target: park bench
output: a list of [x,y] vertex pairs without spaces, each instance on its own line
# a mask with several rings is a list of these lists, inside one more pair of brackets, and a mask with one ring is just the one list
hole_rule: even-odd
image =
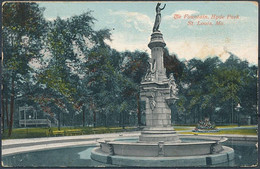
[[83,129],[82,131],[82,135],[85,134],[92,134],[93,131],[90,129]]
[[108,128],[103,128],[105,129],[96,128],[98,129],[93,128],[92,130],[93,134],[99,134],[103,133],[101,134],[106,133],[111,133],[111,130]]
[[66,133],[66,135],[82,135],[82,131],[80,130],[67,130]]
[[64,131],[62,130],[60,131],[54,131],[52,132],[54,136],[60,136],[58,135],[63,136],[64,136]]
[[93,134],[95,134],[100,130],[97,129],[92,129]]

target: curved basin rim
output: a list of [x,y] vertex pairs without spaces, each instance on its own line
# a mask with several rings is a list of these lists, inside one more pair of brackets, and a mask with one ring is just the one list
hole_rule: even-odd
[[[98,142],[101,143],[105,144],[108,143],[112,145],[133,145],[138,146],[138,145],[142,146],[140,145],[145,146],[143,145],[149,146],[149,145],[153,146],[157,146],[158,144],[158,142],[131,142],[115,141],[111,141],[107,142]],[[213,144],[217,142],[215,141],[202,141],[200,142],[181,143],[177,143],[171,142],[173,143],[165,142],[164,145],[177,145],[175,146],[179,145],[181,146],[182,145],[193,145],[208,144]]]
[[[194,137],[198,138],[203,139],[203,141],[191,142],[179,143],[169,142],[165,142],[164,145],[191,145],[196,143],[197,144],[205,144],[220,143],[224,142],[228,140],[226,137],[219,137],[211,138],[209,137],[205,138],[205,136],[199,136],[195,135],[197,136],[185,136],[185,138],[194,138]],[[126,144],[133,145],[158,145],[158,142],[127,142],[121,141],[119,140],[115,141],[116,138],[112,138],[110,139],[101,139],[97,140],[98,143],[102,143],[117,144],[121,144],[128,145]]]

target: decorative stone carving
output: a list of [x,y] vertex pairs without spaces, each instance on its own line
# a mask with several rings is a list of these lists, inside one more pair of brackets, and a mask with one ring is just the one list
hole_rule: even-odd
[[156,59],[153,58],[152,63],[151,72],[155,72],[156,70]]
[[164,156],[164,141],[159,141],[158,144],[158,156]]
[[144,78],[144,81],[149,82],[156,80],[155,79],[157,70],[156,69],[156,61],[154,58],[151,64],[151,61],[149,61],[149,65],[151,65],[147,68],[148,70]]
[[[110,141],[111,140],[106,140],[104,141],[107,146],[108,146],[109,152],[110,155],[114,155],[114,149],[113,145],[109,143]],[[102,148],[102,145],[99,146]]]
[[150,81],[151,81],[151,73],[152,72],[148,71],[145,76],[143,80],[143,81],[147,81],[145,82]]
[[173,74],[174,73],[171,73],[169,79],[168,83],[170,88],[170,97],[173,97],[177,95],[178,91],[177,86],[175,82],[175,80]]
[[109,153],[110,155],[114,155],[115,153],[114,152],[114,148],[112,144],[107,144],[109,147]]
[[222,148],[221,144],[219,144],[219,141],[216,141],[216,143],[212,144],[210,148],[210,154],[214,154],[219,152],[223,150],[223,146]]
[[149,101],[150,103],[150,107],[153,111],[156,106],[156,102],[154,98],[154,94],[152,94],[152,96]]
[[162,96],[162,92],[158,91],[156,92],[156,96]]

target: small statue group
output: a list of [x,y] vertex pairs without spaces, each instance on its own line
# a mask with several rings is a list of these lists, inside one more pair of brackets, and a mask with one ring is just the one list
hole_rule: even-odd
[[168,82],[170,89],[170,97],[176,96],[178,92],[178,89],[176,84],[175,81],[173,74],[174,73],[171,73],[169,78],[169,82]]
[[147,67],[147,72],[144,78],[144,81],[153,81],[155,79],[157,70],[156,69],[156,63],[155,58],[152,62],[152,65],[150,60],[149,63]]
[[209,118],[205,118],[205,119],[203,122],[201,119],[197,125],[196,129],[215,129],[215,125],[213,124],[211,124],[210,120],[209,122]]

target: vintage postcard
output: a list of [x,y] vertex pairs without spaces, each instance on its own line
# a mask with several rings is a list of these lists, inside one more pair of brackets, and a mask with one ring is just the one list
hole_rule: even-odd
[[168,167],[172,168],[181,167],[197,168],[202,167],[258,167],[258,97],[257,93],[258,83],[258,2],[253,1],[85,1],[6,1],[2,3],[2,39],[1,72],[1,167],[71,167]]

